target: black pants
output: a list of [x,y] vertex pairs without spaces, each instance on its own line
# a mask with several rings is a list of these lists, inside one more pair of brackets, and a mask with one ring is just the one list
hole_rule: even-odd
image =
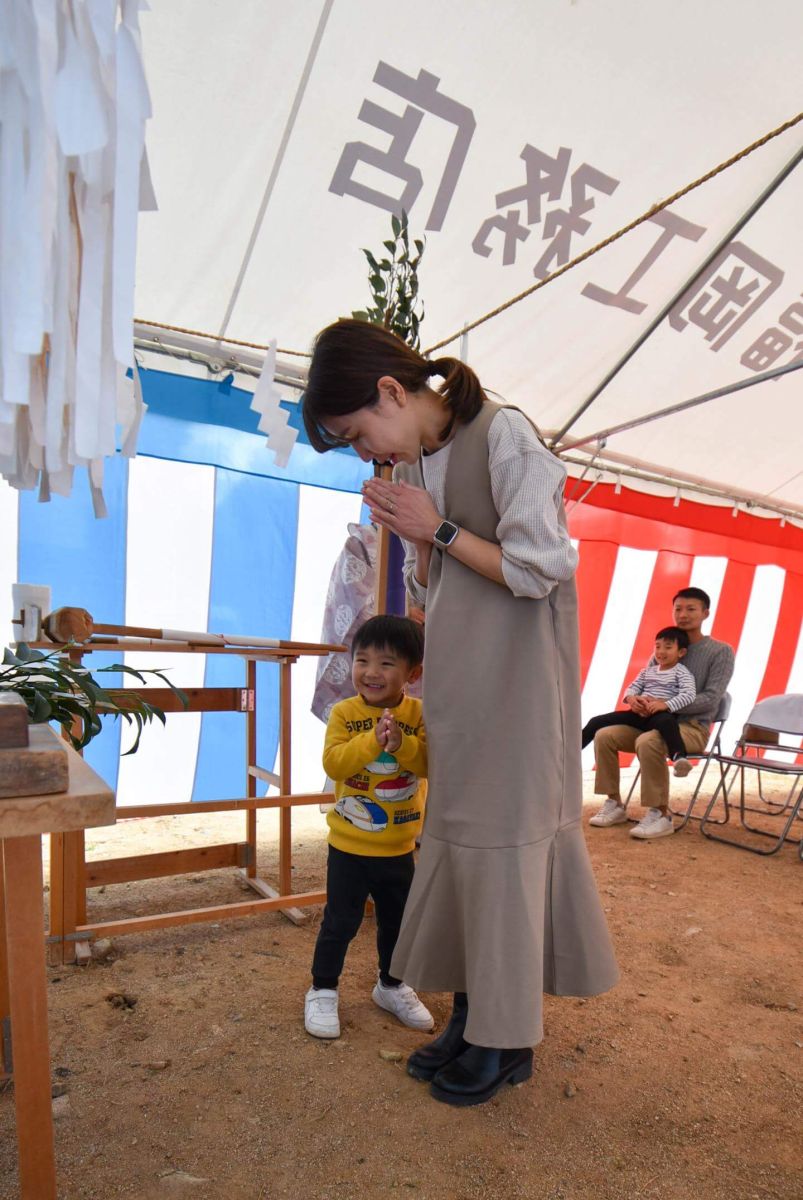
[[367,898],[373,898],[375,909],[380,979],[387,986],[395,986],[402,982],[389,974],[389,967],[398,936],[405,905],[414,874],[414,853],[390,857],[364,856],[343,852],[329,845],[327,876],[327,902],[314,953],[312,967],[313,983],[315,987],[336,988],[349,944],[360,928]]
[[618,725],[624,725],[633,727],[643,732],[656,731],[661,735],[667,747],[669,757],[674,758],[686,755],[687,751],[679,729],[678,718],[675,714],[664,711],[649,717],[643,717],[629,710],[622,710],[599,715],[588,722],[582,730],[582,747],[585,748],[593,739],[597,731],[603,728]]

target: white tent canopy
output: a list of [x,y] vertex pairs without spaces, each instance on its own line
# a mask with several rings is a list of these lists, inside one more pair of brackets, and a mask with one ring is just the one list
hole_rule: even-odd
[[[669,7],[642,0],[506,0],[478,4],[344,0],[243,0],[224,6],[205,0],[156,5],[143,19],[144,57],[154,104],[148,142],[159,211],[141,216],[136,309],[141,319],[306,352],[317,329],[368,300],[361,246],[376,248],[389,233],[388,209],[405,204],[415,236],[427,235],[420,280],[426,307],[424,347],[450,336],[794,116],[800,109],[803,8],[797,0],[681,0]],[[803,146],[803,124],[797,124],[582,264],[469,333],[466,355],[486,385],[528,411],[544,430],[560,431]],[[803,348],[803,248],[799,237],[803,168],[789,173],[565,435],[568,442],[793,361]],[[672,479],[695,478],[733,496],[765,496],[780,508],[803,515],[799,436],[803,375],[793,372],[691,410],[608,437],[604,456]],[[444,351],[458,354],[457,336]]]

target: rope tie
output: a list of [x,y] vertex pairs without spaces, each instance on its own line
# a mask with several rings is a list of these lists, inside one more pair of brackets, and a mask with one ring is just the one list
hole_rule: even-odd
[[438,350],[513,306],[616,241],[670,205],[735,164],[776,137],[792,128],[803,120],[803,112],[795,116],[662,201],[654,205],[643,214],[599,243],[580,254],[546,277],[472,322],[463,326],[460,330],[428,348],[423,354],[430,355],[433,351]]

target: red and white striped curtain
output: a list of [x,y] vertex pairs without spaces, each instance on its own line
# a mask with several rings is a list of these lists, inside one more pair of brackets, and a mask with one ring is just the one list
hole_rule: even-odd
[[570,531],[579,551],[578,583],[581,674],[584,718],[618,707],[624,687],[650,657],[655,631],[672,621],[672,595],[686,586],[699,586],[711,595],[711,615],[703,631],[734,646],[737,664],[729,689],[733,698],[732,715],[726,727],[726,745],[737,736],[754,702],[768,695],[803,691],[803,553],[800,530],[739,512],[735,518],[730,509],[685,502],[677,509],[670,498],[638,496],[639,516],[632,513],[634,492],[617,494],[612,486],[599,485],[586,503],[568,505]]

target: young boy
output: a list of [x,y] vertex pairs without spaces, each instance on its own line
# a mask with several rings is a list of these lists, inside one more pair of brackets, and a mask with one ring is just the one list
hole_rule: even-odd
[[[664,740],[676,776],[684,777],[691,771],[691,764],[686,756],[687,751],[678,727],[677,712],[692,702],[696,695],[696,684],[694,678],[681,662],[689,646],[688,633],[673,625],[660,630],[655,637],[654,656],[626,690],[624,701],[631,711],[616,711],[600,715],[587,723],[582,732],[582,747],[588,745],[599,730],[608,726],[628,725],[643,731],[656,730]],[[653,701],[665,701],[666,710],[655,711]]]
[[357,632],[352,643],[352,681],[357,695],[336,704],[329,715],[322,766],[335,785],[336,805],[327,815],[328,831],[327,902],[313,957],[312,984],[305,998],[305,1029],[316,1038],[339,1037],[338,984],[349,943],[360,929],[367,897],[374,898],[380,976],[371,996],[376,1004],[413,1029],[432,1030],[433,1018],[411,987],[388,973],[414,871],[413,848],[422,826],[426,789],[427,751],[421,700],[405,696],[405,686],[421,676],[423,653],[423,630],[410,619],[387,615],[371,618]]

